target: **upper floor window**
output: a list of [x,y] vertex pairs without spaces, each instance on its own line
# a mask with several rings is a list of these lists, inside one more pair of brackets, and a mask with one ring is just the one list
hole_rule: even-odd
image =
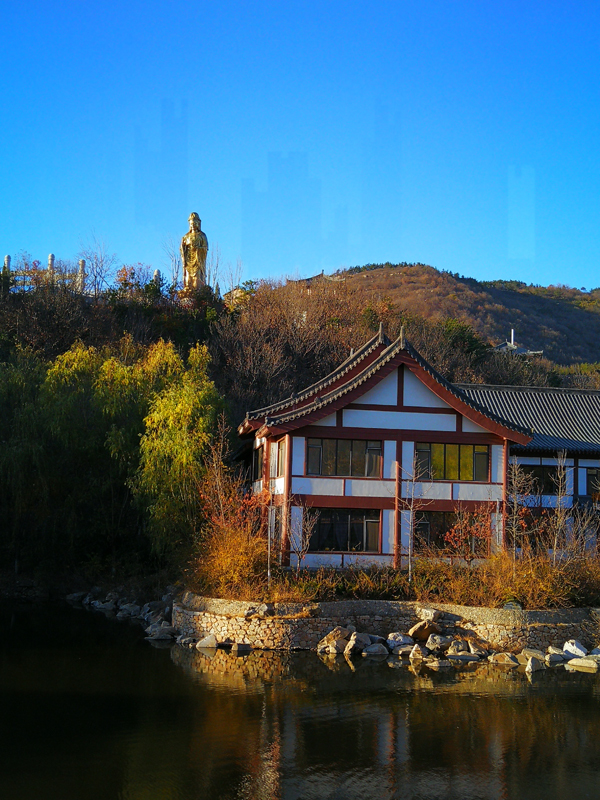
[[263,445],[253,450],[252,459],[252,478],[254,481],[258,480],[262,480],[263,476],[263,456],[264,450]]
[[416,480],[446,480],[487,482],[489,478],[489,445],[458,444],[416,443]]
[[270,478],[280,477],[284,475],[285,465],[285,454],[286,450],[285,445],[285,438],[276,442],[271,442],[270,459]]
[[311,475],[365,477],[381,477],[382,465],[382,441],[339,439],[326,439],[308,438],[307,443],[306,474]]

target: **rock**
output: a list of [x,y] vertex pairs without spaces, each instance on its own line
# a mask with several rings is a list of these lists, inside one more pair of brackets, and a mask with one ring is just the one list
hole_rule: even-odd
[[199,641],[198,641],[195,648],[199,650],[204,649],[210,649],[218,647],[218,643],[216,638],[213,634],[209,634]]
[[250,644],[245,643],[241,643],[235,642],[232,646],[230,652],[234,655],[245,655],[251,652],[252,648]]
[[526,647],[521,650],[521,655],[528,659],[533,657],[541,661],[545,661],[545,654],[541,650],[534,648]]
[[378,643],[382,644],[386,644],[387,640],[386,638],[376,635],[372,634],[368,634],[372,645]]
[[530,657],[528,660],[525,671],[528,673],[531,673],[545,669],[546,669],[545,661],[539,659],[535,657]]
[[577,658],[582,658],[586,656],[588,651],[579,641],[573,639],[567,641],[563,646],[563,651],[571,654]]
[[545,657],[545,662],[547,666],[552,666],[565,663],[565,660],[562,654],[552,653],[548,653]]
[[554,654],[563,655],[564,651],[560,648],[555,647],[551,645],[547,647],[547,653],[550,654]]
[[198,639],[192,636],[180,636],[176,639],[176,643],[182,647],[190,649],[194,648],[196,646]]
[[264,603],[257,606],[257,611],[260,615],[264,617],[269,616],[273,616],[275,613],[274,603]]
[[432,651],[437,650],[441,650],[443,651],[448,649],[452,643],[452,637],[448,637],[438,634],[431,634],[428,638],[425,645],[428,649]]
[[84,591],[80,592],[75,592],[67,595],[65,599],[69,602],[81,602],[88,593]]
[[588,655],[600,655],[600,647],[596,647],[589,651]]
[[380,642],[376,642],[363,649],[362,654],[363,656],[380,655],[386,655],[390,654],[386,645]]
[[421,660],[425,658],[429,653],[428,649],[425,647],[416,643],[409,654],[409,658],[412,660]]
[[338,626],[331,630],[319,643],[317,647],[328,645],[329,643],[339,639],[349,639],[351,635],[350,631],[348,629]]
[[141,610],[140,606],[134,603],[126,603],[120,606],[120,613],[125,613],[131,616],[138,616]]
[[392,654],[396,656],[402,657],[403,656],[408,657],[412,651],[414,645],[408,644],[404,644],[392,648]]
[[472,663],[481,661],[479,657],[470,653],[463,652],[456,654],[450,654],[449,651],[446,655],[447,659],[451,661],[451,663],[461,664],[462,663]]
[[476,655],[480,658],[486,658],[489,652],[477,643],[472,640],[468,640],[468,644],[470,652],[474,655]]
[[419,641],[426,642],[430,635],[435,634],[441,634],[442,630],[440,626],[434,622],[426,620],[422,620],[411,628],[408,633],[414,640]]
[[368,634],[353,632],[350,637],[344,650],[345,655],[350,655],[354,652],[362,652],[363,649],[371,644],[370,636]]
[[523,606],[519,602],[515,600],[510,600],[503,605],[503,610],[515,611],[519,611],[523,610]]
[[345,652],[345,649],[348,643],[345,639],[340,638],[329,642],[327,646],[327,652],[330,654],[340,654]]
[[114,612],[116,609],[116,604],[112,601],[104,602],[97,600],[91,601],[91,606],[95,609],[100,611],[109,612]]
[[451,654],[456,655],[463,653],[469,653],[469,647],[467,642],[463,640],[458,640],[454,639],[450,645],[447,651],[447,655]]
[[434,623],[438,621],[442,615],[442,612],[436,609],[431,608],[427,607],[417,609],[417,615],[420,619],[420,620]]
[[489,658],[490,662],[496,664],[500,665],[513,666],[515,667],[519,665],[519,661],[517,659],[513,654],[506,652],[501,652],[499,653],[495,653]]
[[424,662],[427,667],[431,669],[441,669],[453,667],[451,661],[447,659],[441,659],[428,657]]
[[398,632],[392,632],[387,635],[387,643],[390,648],[395,647],[402,645],[414,644],[414,639],[407,634],[402,633]]
[[568,663],[569,668],[583,671],[594,672],[598,671],[600,665],[599,661],[594,658],[584,657],[577,657],[570,660]]

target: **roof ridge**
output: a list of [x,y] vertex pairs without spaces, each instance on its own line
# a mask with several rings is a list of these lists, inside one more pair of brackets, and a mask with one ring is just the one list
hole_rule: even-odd
[[457,382],[454,386],[467,389],[477,389],[507,391],[527,391],[543,393],[566,393],[600,395],[600,389],[588,389],[572,387],[531,386],[527,385],[486,384],[468,383]]

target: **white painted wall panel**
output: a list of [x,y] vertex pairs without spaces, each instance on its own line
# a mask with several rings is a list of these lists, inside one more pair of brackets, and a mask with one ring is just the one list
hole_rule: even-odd
[[394,552],[395,526],[395,514],[394,510],[384,509],[382,513],[382,553],[393,554]]
[[350,554],[344,554],[343,559],[343,567],[349,567],[354,566],[359,567],[376,566],[380,567],[389,566],[393,563],[393,556],[387,555],[365,554],[354,553]]
[[584,468],[579,468],[578,473],[578,493],[583,495],[587,494],[587,470]]
[[299,476],[304,475],[305,441],[305,437],[292,437],[292,475],[297,475]]
[[531,457],[517,456],[516,458],[517,464],[522,465],[540,465],[540,457]]
[[292,477],[292,494],[320,495],[343,496],[344,490],[344,483],[343,479],[327,478],[308,478]]
[[337,423],[336,422],[336,413],[332,413],[334,414],[329,415],[318,421],[311,423],[315,426],[331,427],[335,427]]
[[289,532],[291,547],[293,549],[299,550],[301,542],[303,513],[304,513],[303,508],[296,506],[292,506],[290,510],[290,528]]
[[394,497],[395,489],[395,481],[381,481],[370,479],[346,479],[346,496],[361,497]]
[[401,547],[403,554],[409,553],[411,524],[411,512],[407,510],[403,510],[401,513]]
[[403,389],[404,393],[403,402],[405,406],[417,406],[433,408],[449,408],[448,404],[442,400],[427,387],[407,368],[404,368]]
[[579,467],[596,467],[596,468],[600,467],[600,459],[579,459]]
[[402,497],[410,499],[413,495],[416,498],[427,500],[452,500],[452,483],[423,482],[419,482],[412,484],[411,482],[403,481],[402,486]]
[[285,489],[285,481],[284,477],[279,477],[270,479],[270,489],[271,493],[278,495],[284,493]]
[[[550,466],[558,464],[558,459],[555,457],[543,457],[540,462],[544,465],[548,465]],[[564,462],[566,466],[572,466],[575,461],[571,458],[567,458]]]
[[381,411],[350,409],[343,409],[343,423],[345,427],[370,428],[376,428],[396,430],[400,429],[430,431],[456,431],[456,417],[452,415],[405,412]]
[[574,471],[575,471],[573,466],[567,466],[565,471],[566,473],[565,478],[566,476],[566,493],[569,495],[573,495],[574,491]]
[[306,557],[303,562],[304,565],[310,568],[318,568],[322,566],[333,567],[337,568],[341,567],[341,556],[337,554],[330,554],[326,553],[322,554],[309,553]]
[[453,486],[453,499],[459,501],[493,501],[502,500],[503,489],[501,485],[481,484],[473,483],[455,483]]
[[493,513],[491,516],[491,522],[492,534],[491,549],[492,553],[500,552],[502,548],[503,530],[503,518],[501,513]]
[[263,487],[263,483],[262,479],[260,480],[254,481],[252,484],[252,491],[255,495],[261,492]]
[[495,483],[503,483],[504,467],[504,449],[503,445],[492,445],[491,450],[491,481]]
[[385,441],[383,444],[383,477],[386,479],[395,479],[396,476],[395,465],[397,449],[397,443],[394,441]]
[[477,433],[487,433],[486,429],[468,419],[467,417],[463,416],[462,421],[462,429],[464,432]]
[[401,473],[401,479],[410,479],[413,477],[414,467],[414,461],[415,443],[411,441],[402,441],[402,448]]
[[357,402],[361,404],[397,405],[398,399],[398,377],[397,370],[393,370],[392,372],[380,381],[377,385],[361,396]]

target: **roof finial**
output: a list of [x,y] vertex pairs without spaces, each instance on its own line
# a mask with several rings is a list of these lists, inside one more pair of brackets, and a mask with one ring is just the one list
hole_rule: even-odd
[[400,335],[400,346],[403,350],[405,346],[404,328],[404,325],[401,326]]

